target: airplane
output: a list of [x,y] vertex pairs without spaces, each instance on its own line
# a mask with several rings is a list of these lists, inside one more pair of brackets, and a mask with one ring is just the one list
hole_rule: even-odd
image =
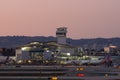
[[95,59],[91,58],[89,64],[90,65],[95,65],[93,66],[99,65],[104,63],[104,58],[99,58]]
[[94,65],[94,66],[102,64],[102,63],[104,60],[104,58],[98,58],[96,59],[90,58],[83,60],[69,60],[65,62],[65,65]]
[[79,60],[67,60],[69,61],[65,61],[64,65],[79,65]]

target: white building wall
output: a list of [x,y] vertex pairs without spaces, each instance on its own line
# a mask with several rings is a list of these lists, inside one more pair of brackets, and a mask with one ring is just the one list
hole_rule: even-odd
[[22,50],[20,49],[16,49],[16,61],[23,59],[22,58]]

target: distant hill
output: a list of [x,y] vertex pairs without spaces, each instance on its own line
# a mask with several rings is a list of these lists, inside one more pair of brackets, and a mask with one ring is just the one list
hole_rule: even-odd
[[[50,41],[56,41],[56,37],[48,36],[50,37],[38,36],[31,37],[29,36],[1,36],[0,39],[0,48],[14,48],[18,46],[26,44],[33,41],[45,42]],[[67,43],[71,45],[84,47],[89,48],[101,48],[110,44],[115,45],[120,47],[120,38],[101,38],[87,39],[72,39],[68,38],[67,41]]]

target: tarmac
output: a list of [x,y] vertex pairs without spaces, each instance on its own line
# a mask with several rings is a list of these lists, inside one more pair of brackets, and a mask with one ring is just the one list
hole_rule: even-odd
[[[106,67],[102,65],[103,66],[56,66],[58,65],[50,66],[45,66],[31,65],[27,66],[29,65],[23,65],[19,66],[1,66],[0,69],[0,80],[53,80],[51,79],[55,77],[58,80],[120,80],[120,68],[112,67]],[[79,74],[84,76],[77,76],[78,74]]]

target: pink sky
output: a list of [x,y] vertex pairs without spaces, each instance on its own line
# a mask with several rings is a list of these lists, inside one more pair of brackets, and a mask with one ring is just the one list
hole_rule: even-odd
[[4,36],[11,35],[11,36],[16,35],[35,36],[55,36],[55,34],[56,28],[65,26],[68,27],[68,37],[76,39],[83,38],[95,38],[102,37],[106,38],[115,37],[120,37],[120,0],[0,0],[0,36]]

